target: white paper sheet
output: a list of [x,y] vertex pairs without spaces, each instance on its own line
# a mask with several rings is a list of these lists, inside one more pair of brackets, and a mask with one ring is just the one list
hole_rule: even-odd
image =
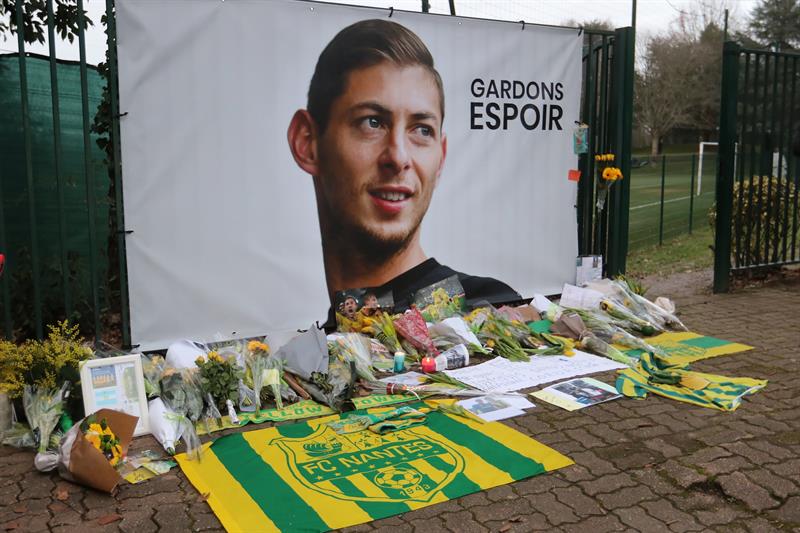
[[545,383],[606,371],[626,368],[626,366],[608,359],[576,350],[572,357],[562,356],[533,356],[530,362],[512,362],[499,356],[482,364],[464,368],[443,371],[448,375],[466,384],[487,392],[508,392],[532,387]]
[[559,304],[563,307],[568,308],[592,310],[590,309],[597,309],[604,295],[597,291],[590,289],[582,288],[568,284],[564,284]]

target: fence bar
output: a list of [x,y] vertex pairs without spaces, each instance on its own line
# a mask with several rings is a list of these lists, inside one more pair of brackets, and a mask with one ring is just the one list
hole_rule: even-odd
[[615,35],[614,94],[616,101],[614,119],[613,151],[618,165],[623,175],[621,183],[611,189],[611,205],[612,209],[609,213],[609,233],[607,249],[608,263],[607,272],[610,277],[625,273],[628,247],[631,168],[633,80],[634,76],[634,29],[629,27],[616,30]]
[[587,33],[588,47],[584,62],[585,76],[583,92],[584,96],[582,115],[584,121],[590,128],[587,134],[587,154],[581,155],[583,163],[582,168],[582,174],[578,183],[578,215],[579,251],[580,255],[589,255],[592,249],[593,205],[594,182],[593,177],[594,132],[596,125],[594,119],[594,114],[596,91],[596,78],[594,74],[594,60],[593,43],[594,35]]
[[[789,170],[787,165],[787,176],[783,172],[784,146],[788,144],[784,142],[787,136],[785,131],[786,99],[787,88],[786,83],[788,71],[788,57],[782,55],[783,63],[783,68],[782,79],[780,84],[781,90],[781,106],[779,118],[779,124],[778,163],[777,183],[779,199],[777,202],[776,217],[776,229],[783,218],[783,233],[782,240],[779,233],[774,241],[773,257],[776,261],[778,258],[778,250],[780,241],[782,241],[782,260],[786,262],[786,247],[788,235],[788,203],[789,183],[790,179],[788,173]],[[780,195],[780,188],[782,179],[785,179],[785,183],[783,195]],[[784,215],[782,218],[780,209],[783,204],[783,209]],[[791,144],[791,130],[788,135],[789,139],[789,144]]]
[[[774,152],[777,115],[777,99],[779,67],[780,56],[775,56],[774,58],[772,78],[773,84],[770,101],[768,99],[771,109],[771,113],[769,131],[769,151],[768,155],[769,167],[769,172],[767,178],[767,210],[764,231],[765,231],[764,246],[764,258],[763,262],[770,262],[770,244],[776,240],[775,229],[772,223],[775,207],[772,196],[773,192]],[[772,262],[776,261],[776,257],[772,257]]]
[[659,246],[663,245],[663,230],[664,208],[665,184],[666,155],[662,154],[661,165],[661,175],[660,198],[659,232]]
[[19,71],[22,115],[24,136],[29,217],[31,244],[31,260],[34,300],[34,319],[37,338],[43,338],[42,308],[39,254],[35,193],[35,187],[32,164],[32,143],[29,110],[24,32],[24,21],[23,6],[24,0],[16,0],[16,16],[19,54]]
[[[792,228],[792,251],[791,256],[793,261],[797,255],[796,246],[796,241],[798,229],[798,216],[800,216],[798,209],[798,194],[800,191],[800,181],[795,179],[795,188],[793,202],[793,212],[794,212]],[[797,80],[798,66],[798,56],[792,57],[794,74],[792,80],[791,99],[790,124],[794,124],[795,118],[794,111],[796,106],[795,101]],[[800,170],[794,167],[794,178],[800,176]],[[797,164],[795,159],[792,164]],[[800,138],[796,141],[800,142]]]
[[755,137],[758,121],[758,111],[757,107],[758,97],[758,82],[760,79],[759,74],[760,60],[758,56],[754,56],[755,60],[755,64],[753,80],[753,88],[752,111],[753,125],[750,142],[750,164],[748,180],[749,181],[748,192],[748,207],[746,221],[747,221],[746,244],[744,258],[744,263],[749,265],[752,261],[751,250],[754,211],[753,207],[755,166],[756,158],[756,146]]
[[67,254],[66,222],[64,200],[64,179],[62,165],[62,152],[59,98],[55,37],[55,20],[53,6],[53,0],[47,0],[47,20],[51,90],[53,128],[54,166],[57,188],[57,204],[59,228],[60,260],[64,298],[65,314],[68,319],[72,314],[71,295]]
[[689,234],[692,235],[693,223],[693,211],[694,187],[696,167],[696,155],[692,153],[691,160],[691,180],[689,192]]
[[119,269],[122,342],[124,347],[131,347],[130,330],[126,249],[122,183],[121,178],[121,156],[120,152],[119,133],[118,77],[115,14],[115,0],[106,0],[107,35],[109,56],[108,64],[108,86],[110,95],[112,127],[110,131],[110,138],[113,150],[113,172],[115,195],[115,207]]
[[80,73],[83,120],[84,168],[84,175],[86,187],[87,215],[89,230],[90,284],[91,290],[96,342],[100,340],[102,332],[100,320],[100,311],[97,260],[97,242],[95,220],[96,201],[95,196],[95,185],[91,170],[90,125],[88,95],[88,79],[85,46],[85,36],[86,22],[83,4],[83,0],[77,0],[79,49],[80,55]]
[[734,42],[724,42],[721,93],[719,148],[717,166],[716,197],[717,213],[715,237],[714,285],[714,292],[727,292],[729,288],[731,263],[731,236],[733,165],[735,153],[740,47]]
[[740,267],[743,259],[742,250],[742,237],[743,229],[742,224],[744,216],[744,169],[746,165],[746,156],[745,143],[747,138],[748,122],[748,110],[751,106],[747,102],[748,96],[747,92],[750,86],[750,54],[745,54],[745,61],[744,86],[743,84],[744,97],[741,127],[741,134],[739,137],[740,145],[742,148],[740,157],[737,159],[738,167],[734,172],[738,172],[739,192],[738,196],[737,213],[735,221],[735,234],[736,241],[734,257],[736,267]]
[[[9,280],[8,272],[10,269],[7,263],[5,273],[0,274],[0,289],[2,292],[3,314],[3,325],[4,335],[6,339],[11,340],[13,336],[13,326],[12,322]],[[2,171],[3,167],[0,163],[0,253],[7,254],[8,250],[5,232],[5,224],[3,196],[2,189],[3,178]],[[6,260],[8,263],[8,256]]]
[[[761,236],[762,226],[761,221],[763,210],[763,187],[764,175],[767,165],[766,161],[769,160],[770,174],[771,172],[771,146],[766,142],[768,138],[765,134],[761,144],[758,178],[758,190],[757,194],[758,204],[757,216],[755,221],[756,229],[755,251],[756,255],[755,260],[757,264],[766,263],[765,258],[761,256],[761,251],[762,247]],[[764,85],[762,102],[761,123],[765,130],[768,117],[767,98],[769,83],[769,60],[770,56],[765,56],[764,73],[763,77]]]

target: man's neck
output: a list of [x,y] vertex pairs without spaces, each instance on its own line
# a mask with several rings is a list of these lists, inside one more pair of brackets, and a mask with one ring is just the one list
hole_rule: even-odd
[[359,251],[351,249],[341,250],[334,245],[323,246],[323,256],[326,274],[326,281],[331,298],[338,291],[355,288],[377,287],[382,285],[425,261],[427,257],[421,247],[419,240],[419,231],[404,249],[387,259],[376,264],[374,258],[365,257]]

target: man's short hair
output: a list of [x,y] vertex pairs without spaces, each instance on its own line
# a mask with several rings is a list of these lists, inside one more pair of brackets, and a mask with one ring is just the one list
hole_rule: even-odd
[[379,19],[372,19],[355,23],[343,29],[333,38],[320,55],[309,87],[307,109],[322,134],[327,126],[333,102],[344,93],[348,76],[352,71],[373,66],[385,61],[389,61],[399,66],[424,66],[432,75],[438,88],[442,120],[444,116],[444,93],[441,77],[434,67],[433,57],[427,47],[417,35],[405,27],[397,23]]

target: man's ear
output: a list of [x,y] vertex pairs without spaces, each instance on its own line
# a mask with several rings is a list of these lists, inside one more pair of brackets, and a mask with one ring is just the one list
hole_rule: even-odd
[[296,111],[290,122],[287,132],[288,143],[294,159],[300,168],[313,176],[317,176],[319,172],[319,165],[317,145],[317,129],[315,123],[306,109],[301,109]]

